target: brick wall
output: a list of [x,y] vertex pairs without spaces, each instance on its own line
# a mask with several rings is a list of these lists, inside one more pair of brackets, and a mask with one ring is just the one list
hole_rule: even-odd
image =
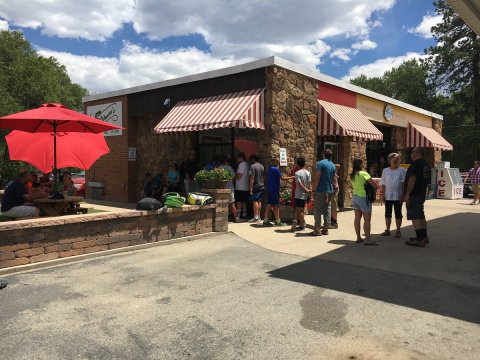
[[215,200],[215,204],[200,206],[187,205],[177,209],[162,209],[157,212],[133,211],[122,213],[102,213],[8,222],[0,224],[0,268],[4,268],[74,256],[173,239],[212,232],[228,231],[228,208],[229,190],[221,189],[203,189],[204,192],[210,193]]
[[122,101],[122,125],[124,128],[121,136],[109,136],[105,137],[107,143],[110,149],[110,153],[101,157],[86,173],[86,198],[92,198],[92,192],[88,185],[89,181],[100,182],[105,184],[103,200],[123,202],[137,201],[129,199],[129,173],[135,170],[132,166],[135,165],[128,161],[128,147],[136,147],[135,140],[135,136],[129,136],[130,128],[130,122],[128,116],[127,96],[118,97],[89,102],[84,104],[85,111],[88,106],[98,105],[118,101]]

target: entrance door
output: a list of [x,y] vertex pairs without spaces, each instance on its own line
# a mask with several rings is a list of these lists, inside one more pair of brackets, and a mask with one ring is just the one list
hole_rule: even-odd
[[381,177],[382,172],[384,168],[388,166],[387,159],[388,154],[391,152],[391,140],[392,128],[387,126],[383,126],[375,124],[376,127],[382,132],[383,136],[383,141],[368,141],[366,145],[367,165],[367,170],[371,176],[376,178]]

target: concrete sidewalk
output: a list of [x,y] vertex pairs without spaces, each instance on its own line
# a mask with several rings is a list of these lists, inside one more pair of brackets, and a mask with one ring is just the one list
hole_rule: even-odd
[[[271,227],[265,228],[260,224],[239,223],[241,224],[229,223],[229,230],[252,243],[274,251],[302,256],[308,258],[318,258],[399,273],[480,287],[480,205],[469,205],[471,199],[449,200],[432,199],[426,202],[425,210],[428,222],[428,231],[431,242],[426,248],[408,247],[404,243],[409,237],[415,235],[411,222],[404,217],[402,228],[402,238],[398,239],[393,236],[383,237],[379,235],[385,228],[383,206],[374,206],[372,216],[372,239],[380,243],[380,246],[373,247],[355,243],[356,238],[353,226],[354,211],[340,212],[338,216],[339,229],[329,230],[329,235],[316,237],[307,236],[311,229],[294,233],[290,232],[290,227]],[[313,215],[307,217],[307,224],[313,224]]]

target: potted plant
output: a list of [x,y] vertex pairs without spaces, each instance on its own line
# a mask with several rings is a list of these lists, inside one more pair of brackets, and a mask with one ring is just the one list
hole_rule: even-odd
[[225,188],[226,184],[233,178],[234,174],[225,169],[217,168],[209,171],[207,170],[201,170],[195,174],[195,180],[199,183],[205,188]]
[[287,222],[291,222],[293,219],[293,213],[294,209],[291,207],[290,202],[291,204],[292,195],[290,189],[286,189],[280,192],[280,203],[279,207],[280,217],[283,221]]

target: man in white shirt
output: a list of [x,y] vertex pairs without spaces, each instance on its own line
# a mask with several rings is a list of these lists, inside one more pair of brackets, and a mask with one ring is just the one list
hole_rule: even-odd
[[241,152],[237,155],[238,166],[235,180],[236,178],[235,189],[235,199],[237,202],[237,209],[239,217],[243,219],[247,217],[247,205],[249,194],[249,166],[245,159],[245,154]]
[[387,160],[390,166],[383,170],[380,184],[382,187],[382,201],[385,205],[385,216],[386,230],[380,235],[384,236],[388,236],[392,233],[390,232],[392,213],[392,207],[394,208],[395,214],[396,230],[395,237],[400,239],[401,235],[402,213],[403,191],[406,173],[405,169],[400,167],[400,158],[398,153],[392,153],[388,155]]

